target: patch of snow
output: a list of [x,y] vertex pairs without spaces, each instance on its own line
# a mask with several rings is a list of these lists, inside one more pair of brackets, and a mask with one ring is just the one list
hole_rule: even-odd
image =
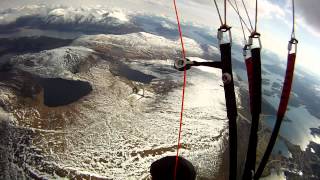
[[55,9],[49,12],[48,15],[51,16],[65,16],[66,14],[66,13],[65,9],[59,8],[57,9]]
[[207,50],[211,51],[212,54],[220,54],[220,50],[216,47],[215,46],[209,45],[209,49]]
[[128,17],[128,13],[122,10],[118,9],[111,9],[104,7],[99,7],[91,8],[81,7],[77,8],[60,6],[56,7],[46,6],[30,5],[32,6],[25,6],[17,8],[14,8],[0,12],[1,15],[5,17],[5,21],[0,19],[2,24],[16,21],[19,18],[27,16],[35,16],[40,18],[47,23],[81,23],[100,24],[104,24],[104,23],[117,25],[126,23],[130,23],[130,19]]
[[[133,33],[122,35],[91,35],[83,36],[73,42],[73,45],[78,45],[83,46],[94,49],[106,49],[107,52],[111,45],[121,49],[125,52],[132,52],[130,51],[136,52],[133,54],[145,55],[153,57],[171,56],[181,57],[181,46],[179,40],[173,41],[160,36],[144,32],[137,33]],[[202,56],[204,52],[203,51],[198,43],[194,40],[190,38],[184,38],[185,44],[186,49],[188,49],[187,54],[195,56]]]
[[[202,55],[203,53],[203,51],[199,43],[197,42],[193,39],[186,37],[185,38],[184,36],[183,41],[184,39],[185,49],[189,51],[193,51],[200,52]],[[175,43],[180,44],[180,40],[179,40]]]
[[9,113],[4,111],[1,107],[0,110],[0,121],[5,121],[11,124],[17,123],[16,122],[16,121],[12,114]]
[[109,14],[109,17],[112,17],[117,19],[123,22],[129,22],[129,20],[127,16],[122,10],[118,9],[113,11]]
[[299,176],[303,176],[303,172],[301,171],[298,172]]
[[[72,74],[80,64],[88,60],[89,55],[95,52],[91,49],[83,47],[67,46],[51,50],[47,50],[37,53],[20,55],[11,59],[11,62],[17,67],[28,72],[44,77],[68,77],[72,79]],[[27,65],[27,63],[31,64],[33,65]]]
[[311,147],[311,152],[314,153],[315,153],[314,149],[312,148]]
[[266,177],[260,178],[262,180],[286,180],[286,177],[283,171],[278,172],[280,173],[274,171],[274,170],[270,173],[272,174]]
[[34,5],[26,5],[21,7],[15,8],[18,10],[27,10],[25,9],[32,10],[42,8],[45,6],[38,5],[32,4]]
[[172,30],[176,29],[176,27],[172,25],[171,25],[165,21],[162,21],[161,24],[162,27],[168,29]]

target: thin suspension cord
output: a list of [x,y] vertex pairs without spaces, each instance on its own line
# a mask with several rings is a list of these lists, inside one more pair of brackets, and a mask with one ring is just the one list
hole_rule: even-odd
[[[182,126],[184,107],[184,102],[186,83],[186,75],[187,77],[186,69],[186,65],[184,69],[183,81],[182,98],[180,116],[179,132],[177,146],[176,159],[174,173],[174,180],[176,180],[178,164],[179,156],[179,150],[181,146],[181,138]],[[180,23],[178,9],[177,10],[176,0],[173,0],[174,7],[176,16],[179,33],[181,43],[182,53],[183,59],[186,60],[186,55],[184,45],[182,32]]]
[[[237,5],[236,0],[234,0],[236,7],[236,9],[234,9],[238,15],[240,21],[240,25],[241,25],[243,35],[245,43],[247,42],[247,41],[244,29],[242,21],[242,16],[241,18],[240,12]],[[230,1],[231,0],[228,0],[228,1],[232,7],[233,7],[233,6]]]
[[250,34],[251,32],[252,31],[244,20],[245,19],[241,16],[240,11],[237,4],[235,0],[234,0],[236,5],[236,9],[235,7],[231,1],[229,0],[228,1],[231,6],[235,11],[239,17],[241,22],[244,24],[247,29]]
[[[258,168],[254,176],[254,180],[258,180],[261,176],[266,166],[275,144],[279,133],[280,131],[281,125],[286,112],[289,101],[292,85],[294,73],[296,57],[296,51],[293,53],[290,52],[290,48],[289,47],[287,62],[287,67],[281,95],[280,102],[278,108],[276,123],[275,124],[268,144],[263,156],[261,160]],[[295,38],[295,17],[294,0],[292,0],[293,25],[290,43],[294,43],[297,48],[297,43],[298,43],[296,39],[294,41],[296,42],[291,42],[292,38]]]
[[216,0],[213,0],[214,3],[218,14],[221,25],[223,25],[223,21],[221,16],[220,11],[217,4]]
[[292,0],[292,4],[293,18],[292,16],[293,24],[292,33],[291,38],[295,38],[295,5],[294,0]]
[[257,32],[257,28],[258,16],[258,0],[256,0],[256,4],[255,15],[255,27],[254,32]]
[[231,6],[235,11],[238,15],[239,17],[242,30],[245,42],[247,42],[246,36],[245,33],[244,26],[246,27],[249,33],[251,33],[251,31],[247,24],[246,23],[243,19],[240,13],[236,0],[234,0],[235,4],[235,7],[230,0],[228,0],[228,1]]
[[228,24],[227,23],[227,5],[226,0],[224,0],[224,25]]
[[247,8],[244,2],[244,0],[242,0],[242,3],[243,5],[248,19],[252,30],[253,30],[253,27],[250,16],[249,15]]

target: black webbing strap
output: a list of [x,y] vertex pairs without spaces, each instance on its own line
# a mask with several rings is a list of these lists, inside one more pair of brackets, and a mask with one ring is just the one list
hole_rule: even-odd
[[252,88],[252,92],[251,90],[252,95],[250,95],[252,98],[252,106],[251,113],[252,117],[250,135],[247,153],[244,173],[242,179],[244,180],[248,180],[252,179],[253,175],[254,175],[256,159],[256,151],[257,147],[258,137],[257,133],[258,133],[259,122],[261,110],[261,80],[262,82],[261,75],[261,61],[260,48],[255,48],[251,50],[252,58],[252,71],[253,75]]
[[237,174],[237,112],[236,99],[234,87],[233,77],[232,73],[231,52],[231,46],[230,42],[225,44],[220,44],[221,58],[221,64],[223,76],[224,86],[226,104],[227,112],[227,116],[229,120],[229,169],[230,167],[229,174],[229,180],[236,180]]
[[267,163],[274,146],[279,133],[282,121],[286,111],[290,96],[291,89],[293,80],[295,63],[296,55],[295,53],[291,54],[288,54],[288,59],[286,72],[285,79],[283,86],[280,103],[278,109],[277,118],[275,126],[272,133],[267,147],[264,155],[262,159],[255,175],[254,178],[258,180],[260,178]]

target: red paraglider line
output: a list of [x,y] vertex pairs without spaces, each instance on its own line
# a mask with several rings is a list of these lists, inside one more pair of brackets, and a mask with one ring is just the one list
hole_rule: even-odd
[[[179,151],[181,147],[181,142],[180,144],[181,139],[182,125],[183,120],[184,102],[185,92],[186,82],[186,78],[187,74],[186,71],[186,67],[185,65],[184,71],[183,82],[182,99],[180,117],[180,122],[178,140],[176,156],[176,159],[174,173],[174,180],[176,180],[177,172],[179,157]],[[180,24],[179,16],[177,7],[176,2],[176,0],[173,0],[174,8],[176,16],[179,33],[181,43],[183,59],[186,60],[186,57],[184,45],[182,32]]]

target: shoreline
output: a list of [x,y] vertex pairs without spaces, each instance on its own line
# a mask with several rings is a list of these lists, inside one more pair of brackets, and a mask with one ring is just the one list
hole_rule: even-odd
[[[277,154],[272,153],[270,157],[269,162],[266,167],[263,173],[262,177],[268,177],[274,172],[278,173],[282,171],[286,178],[293,179],[299,178],[316,179],[320,178],[320,166],[316,162],[320,162],[320,144],[311,141],[307,148],[304,152],[299,145],[295,145],[290,142],[285,138],[283,136],[279,135],[278,139],[284,141],[285,145],[287,146],[288,150],[292,157],[285,157],[281,151]],[[247,91],[240,87],[239,94],[239,101],[241,105],[241,108],[239,108],[238,130],[241,129],[241,131],[238,131],[238,177],[242,177],[242,171],[244,164],[247,148],[248,140],[250,129],[250,110],[246,107],[249,107]],[[259,164],[270,137],[272,130],[266,124],[262,119],[259,125],[259,138],[257,152],[257,157],[256,168]],[[218,173],[215,179],[228,179],[228,147],[222,154],[222,162],[219,169]],[[263,99],[263,106],[262,106],[264,114],[274,114],[275,112],[274,108]],[[226,145],[228,140],[226,138]]]

